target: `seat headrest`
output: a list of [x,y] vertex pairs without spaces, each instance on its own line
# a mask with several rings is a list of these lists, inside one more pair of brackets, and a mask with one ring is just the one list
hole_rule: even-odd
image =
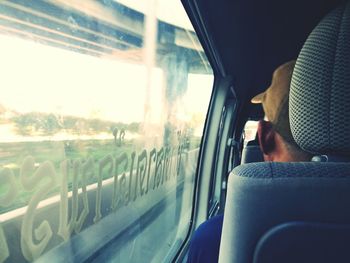
[[291,130],[294,138],[298,145],[303,149],[310,152],[320,154],[330,154],[344,156],[350,156],[350,1],[329,13],[317,26],[309,36],[302,49],[297,60],[292,77],[289,104],[289,111]]

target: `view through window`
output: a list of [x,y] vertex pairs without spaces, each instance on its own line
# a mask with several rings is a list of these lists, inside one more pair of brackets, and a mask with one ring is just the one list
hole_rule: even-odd
[[180,246],[188,231],[191,216],[194,179],[203,127],[213,84],[212,70],[179,0],[145,0],[141,1],[123,0],[13,0],[0,2],[0,225],[0,262],[51,261],[134,262],[160,262]]

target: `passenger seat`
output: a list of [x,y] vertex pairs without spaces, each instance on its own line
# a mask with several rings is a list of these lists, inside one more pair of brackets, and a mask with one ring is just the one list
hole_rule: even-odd
[[260,148],[259,144],[258,139],[254,139],[256,140],[249,141],[247,144],[243,149],[242,153],[241,164],[256,162],[260,162],[264,161],[263,159],[263,155]]

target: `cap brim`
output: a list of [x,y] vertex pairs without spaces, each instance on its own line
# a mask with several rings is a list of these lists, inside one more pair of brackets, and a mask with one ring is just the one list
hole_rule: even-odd
[[257,95],[251,99],[251,102],[255,104],[259,104],[262,103],[264,98],[265,92],[261,93]]

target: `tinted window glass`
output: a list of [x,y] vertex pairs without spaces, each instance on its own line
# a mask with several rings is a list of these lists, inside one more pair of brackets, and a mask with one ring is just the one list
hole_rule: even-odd
[[179,1],[83,0],[14,0],[0,2],[0,166],[0,262],[7,260],[13,262],[38,260],[44,262],[55,261],[130,262],[160,262],[180,246],[188,231],[191,216],[194,179],[203,127],[213,83],[211,68]]

